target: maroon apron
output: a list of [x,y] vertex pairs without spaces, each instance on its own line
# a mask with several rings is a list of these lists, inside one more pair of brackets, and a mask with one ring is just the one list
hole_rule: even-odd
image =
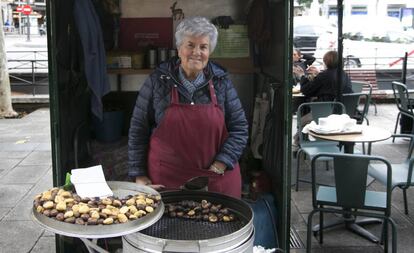
[[241,178],[239,165],[236,163],[233,170],[227,170],[222,176],[208,170],[228,135],[225,123],[224,115],[218,104],[212,81],[208,83],[211,99],[211,104],[180,104],[177,85],[172,86],[171,97],[171,102],[169,106],[166,110],[163,118],[158,127],[151,136],[150,141],[148,159],[148,166],[149,176],[153,184],[161,184],[166,186],[166,188],[178,188],[191,178],[198,176],[209,176],[208,191],[217,192],[232,196],[237,198],[241,198]]

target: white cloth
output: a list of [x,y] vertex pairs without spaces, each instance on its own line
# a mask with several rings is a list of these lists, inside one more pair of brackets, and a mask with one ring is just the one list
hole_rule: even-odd
[[333,114],[329,116],[324,118],[319,118],[319,125],[314,121],[308,124],[302,129],[302,133],[307,134],[310,130],[316,133],[322,134],[339,133],[362,132],[362,126],[356,124],[356,120],[351,118],[346,114],[336,115],[338,114]]

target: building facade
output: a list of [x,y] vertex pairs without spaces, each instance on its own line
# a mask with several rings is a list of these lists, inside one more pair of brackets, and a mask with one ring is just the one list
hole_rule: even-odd
[[[389,16],[398,18],[402,21],[404,26],[414,28],[414,0],[343,0],[344,8],[344,17],[355,15],[380,16]],[[325,0],[323,4],[321,4],[320,9],[322,16],[328,17],[337,15],[337,0]]]

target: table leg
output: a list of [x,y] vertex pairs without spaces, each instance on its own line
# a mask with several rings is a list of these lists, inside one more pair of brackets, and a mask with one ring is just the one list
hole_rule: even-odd
[[354,152],[354,147],[355,143],[353,142],[343,142],[344,149],[344,153],[351,154],[355,153]]
[[359,235],[360,236],[365,238],[372,242],[377,243],[379,242],[379,238],[374,235],[360,226],[356,223],[355,222],[351,223],[347,223],[346,221],[346,228],[352,232]]

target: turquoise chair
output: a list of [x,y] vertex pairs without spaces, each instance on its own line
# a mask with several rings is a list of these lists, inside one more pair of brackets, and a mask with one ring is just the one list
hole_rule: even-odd
[[[315,213],[319,212],[319,243],[323,243],[323,235],[324,213],[336,213],[344,215],[344,222],[355,224],[353,217],[359,216],[383,219],[383,227],[381,237],[384,244],[384,251],[388,253],[388,224],[391,224],[392,232],[392,253],[397,252],[397,238],[395,224],[390,216],[391,212],[391,183],[392,173],[391,166],[388,161],[381,157],[375,156],[348,154],[334,154],[322,153],[313,157],[311,162],[312,178],[312,201],[313,209],[308,216],[307,233],[307,252],[311,253],[312,227],[312,218]],[[369,165],[372,161],[379,162],[384,165],[386,173],[386,192],[372,191],[367,190],[366,182],[367,178]],[[335,177],[335,187],[323,186],[317,186],[316,169],[315,163],[319,160],[328,158],[333,159],[333,166]]]
[[[369,121],[366,115],[368,111],[369,105],[369,94],[365,93],[350,93],[348,94],[343,94],[342,97],[342,101],[341,101],[344,105],[347,113],[350,117],[351,118],[356,119],[357,123],[357,124],[361,124],[365,121],[364,120],[368,123],[366,124],[369,125]],[[360,104],[361,98],[363,98],[363,102],[364,100],[362,111],[358,108]]]
[[[375,103],[372,99],[372,91],[373,89],[371,84],[367,82],[361,81],[351,81],[352,88],[353,92],[358,93],[363,93],[368,95],[368,99],[369,100],[365,101],[363,109],[360,111],[363,112],[365,116],[366,115],[368,114],[369,105],[373,104],[375,112],[375,115],[377,115],[377,107]],[[368,88],[368,92],[364,92],[364,88]]]
[[[395,138],[397,137],[410,138],[408,153],[406,160],[401,163],[397,164],[391,164],[392,170],[393,175],[391,185],[392,183],[392,190],[397,187],[401,189],[403,193],[404,204],[405,214],[408,215],[408,211],[407,190],[409,187],[414,185],[414,180],[412,176],[413,169],[414,163],[414,158],[411,157],[413,152],[414,144],[414,135],[406,134],[396,134],[391,137]],[[387,177],[385,167],[381,164],[371,164],[369,170],[369,175],[374,178],[379,182],[383,184],[387,183]]]
[[[356,120],[357,124],[362,124],[365,120],[367,124],[368,125],[369,125],[369,121],[366,115],[368,111],[369,107],[370,95],[369,93],[365,93],[359,92],[360,93],[355,93],[343,94],[342,97],[342,101],[341,101],[344,105],[346,109],[346,111],[350,118],[352,118]],[[362,111],[358,108],[360,104],[361,98],[363,98],[363,102],[364,100]],[[365,149],[365,145],[366,144],[362,143],[363,154],[367,153],[366,152]]]
[[[404,115],[414,120],[414,113],[410,101],[408,92],[407,87],[405,84],[398,82],[394,81],[393,83],[392,81],[392,86],[394,97],[395,102],[399,111],[396,121],[394,130],[394,134],[396,133],[399,121],[401,115]],[[411,133],[413,133],[414,127]],[[393,138],[394,142],[395,138]]]
[[[295,190],[298,191],[298,187],[299,181],[304,182],[309,182],[309,180],[301,179],[299,175],[300,162],[302,157],[312,159],[316,155],[323,152],[338,153],[342,153],[339,147],[339,143],[337,142],[321,140],[311,141],[308,138],[308,136],[301,133],[302,125],[302,118],[303,114],[307,113],[311,113],[312,119],[316,122],[318,122],[318,119],[322,117],[326,117],[334,113],[339,114],[345,113],[345,107],[342,103],[333,101],[331,102],[314,102],[304,103],[299,106],[297,116],[297,126],[299,130],[299,148],[296,157],[297,161],[296,174],[296,181]],[[329,169],[329,165],[328,163],[330,159],[325,160],[326,164],[326,168]]]

